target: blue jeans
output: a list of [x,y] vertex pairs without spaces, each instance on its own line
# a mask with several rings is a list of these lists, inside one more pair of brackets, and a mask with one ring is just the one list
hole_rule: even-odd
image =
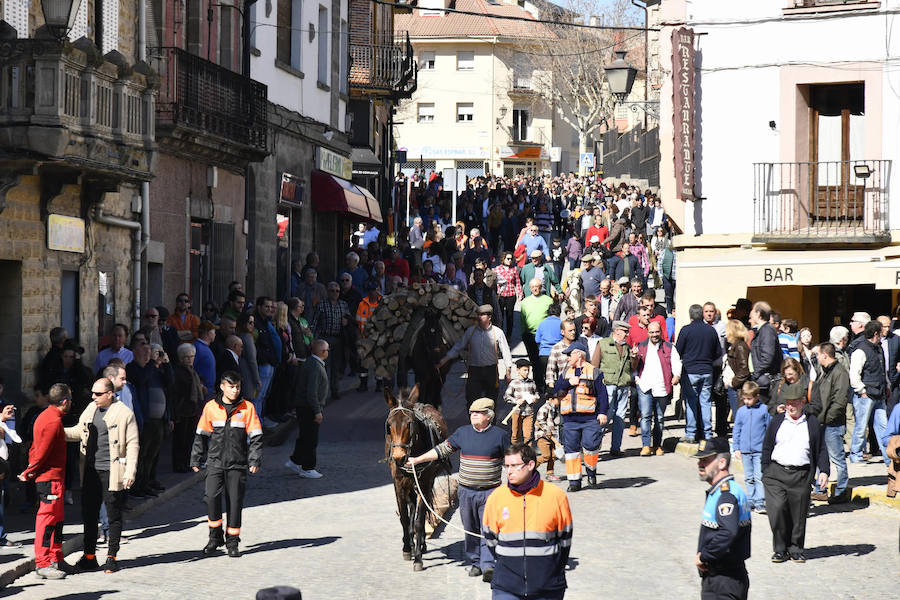
[[[843,440],[843,437],[846,432],[846,425],[838,426],[824,426],[824,439],[828,452],[830,461],[835,467],[837,474],[836,486],[834,492],[835,496],[842,494],[846,490],[848,483],[848,470]],[[817,484],[815,492],[822,492],[826,490],[820,489]]]
[[653,396],[651,392],[645,392],[637,385],[638,400],[641,417],[640,423],[641,427],[642,445],[646,447],[653,446],[657,447],[661,445],[662,435],[662,427],[664,420],[664,415],[665,407],[668,401],[668,396],[659,397]]
[[[496,488],[484,489],[476,489],[460,485],[458,491],[459,507],[463,528],[467,531],[481,533],[484,510],[488,497]],[[465,535],[464,547],[466,555],[471,565],[477,566],[483,570],[494,568],[494,559],[483,538],[479,538],[471,535]]]
[[624,386],[606,385],[609,400],[608,421],[607,427],[611,426],[612,436],[611,451],[620,451],[624,428],[624,419],[628,405],[629,399],[629,386]]
[[685,411],[686,418],[685,437],[695,439],[698,427],[698,420],[703,429],[703,439],[709,439],[713,437],[711,418],[711,396],[712,374],[688,374],[688,385],[683,387],[686,406]]
[[[502,590],[496,589],[492,589],[492,600],[520,600],[526,597],[523,595],[518,595]],[[548,593],[537,596],[530,594],[527,596],[528,600],[563,600],[565,594],[565,590],[549,592]]]
[[258,416],[261,421],[265,415],[265,401],[273,379],[275,368],[271,365],[259,365],[258,369],[260,377],[260,388],[256,397],[252,400]]
[[890,462],[886,455],[885,448],[882,444],[881,440],[886,430],[887,424],[886,406],[884,401],[860,396],[854,393],[852,400],[855,422],[851,440],[850,455],[850,462],[859,462],[863,460],[862,455],[867,442],[865,432],[870,418],[874,413],[873,426],[875,435],[878,440],[881,452],[886,465]]
[[764,489],[762,481],[761,452],[751,452],[745,453],[741,452],[741,458],[744,470],[744,476],[748,500],[752,508],[757,508],[761,509],[765,507],[765,502]]
[[738,408],[738,390],[731,388],[727,388],[727,397],[733,421],[736,417],[736,415]]
[[99,518],[101,526],[100,528],[103,535],[108,537],[109,527],[109,522],[108,515],[105,503],[101,503],[99,514]]

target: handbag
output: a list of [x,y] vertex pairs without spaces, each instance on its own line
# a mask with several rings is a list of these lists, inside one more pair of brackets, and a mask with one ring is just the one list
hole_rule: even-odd
[[722,373],[722,378],[725,388],[733,388],[734,372],[730,364],[726,359],[725,364]]

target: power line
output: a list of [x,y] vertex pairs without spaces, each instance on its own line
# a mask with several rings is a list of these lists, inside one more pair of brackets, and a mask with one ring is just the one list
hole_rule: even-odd
[[[430,10],[494,19],[503,20],[521,21],[536,24],[552,25],[566,27],[591,29],[602,30],[625,31],[660,31],[660,28],[649,28],[626,26],[615,26],[593,25],[588,24],[553,20],[530,18],[511,15],[500,15],[496,14],[447,8],[435,8]],[[388,0],[371,0],[373,3],[397,8],[399,5],[395,2]],[[409,7],[415,10],[417,7]]]
[[639,32],[620,41],[607,46],[573,53],[542,53],[530,52],[522,50],[517,50],[518,53],[534,56],[548,57],[557,58],[588,55],[593,53],[602,52],[613,48],[635,38],[643,36],[643,32]]

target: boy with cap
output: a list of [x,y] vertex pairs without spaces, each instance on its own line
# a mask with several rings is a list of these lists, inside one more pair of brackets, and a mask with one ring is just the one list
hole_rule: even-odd
[[458,479],[459,483],[459,507],[463,528],[468,532],[465,536],[465,552],[470,565],[468,576],[473,577],[481,575],[484,582],[490,582],[493,576],[494,560],[483,539],[477,537],[482,528],[485,504],[492,491],[501,484],[501,476],[505,452],[510,444],[509,434],[504,430],[492,425],[494,417],[494,401],[489,398],[478,398],[469,407],[470,424],[460,427],[446,440],[422,455],[407,459],[410,466],[447,457],[454,452],[460,452]]
[[512,434],[511,439],[513,444],[524,442],[526,445],[530,445],[533,439],[534,411],[534,404],[538,397],[537,387],[534,380],[529,377],[531,362],[524,358],[516,361],[517,375],[509,384],[504,394],[504,400],[514,406],[508,418],[512,421]]
[[557,446],[561,445],[558,439],[559,425],[559,407],[560,401],[557,396],[550,395],[538,411],[535,422],[538,449],[540,453],[537,460],[536,468],[547,462],[546,474],[545,478],[549,481],[558,481],[562,479],[554,473],[554,468]]
[[701,598],[747,598],[749,583],[745,562],[751,555],[751,519],[750,504],[744,491],[735,481],[729,470],[731,456],[728,442],[725,438],[717,437],[701,441],[697,451],[693,456],[698,459],[699,478],[710,485],[703,510],[695,564],[701,577]]

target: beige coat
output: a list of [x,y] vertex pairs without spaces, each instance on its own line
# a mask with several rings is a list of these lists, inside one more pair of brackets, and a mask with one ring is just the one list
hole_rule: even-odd
[[[114,401],[103,418],[109,430],[110,456],[110,478],[109,491],[119,491],[124,489],[124,479],[135,480],[139,449],[139,435],[136,420],[132,411],[120,401]],[[81,459],[81,476],[83,480],[89,431],[89,426],[92,422],[97,408],[95,403],[91,402],[81,415],[77,425],[65,428],[67,442],[80,441]]]

